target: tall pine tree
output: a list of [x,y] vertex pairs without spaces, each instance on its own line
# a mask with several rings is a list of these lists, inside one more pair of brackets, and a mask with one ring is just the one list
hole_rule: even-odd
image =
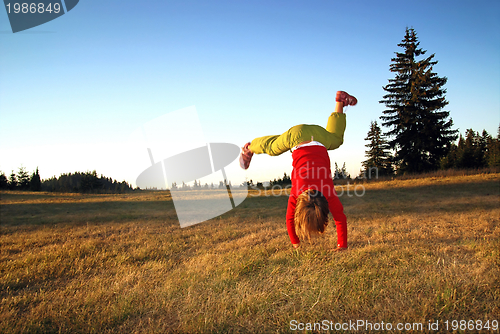
[[7,189],[8,187],[8,180],[4,173],[2,172],[0,172],[0,189]]
[[30,181],[30,176],[25,167],[21,166],[19,169],[17,176],[18,186],[20,189],[25,190],[29,189]]
[[445,98],[446,91],[443,87],[447,81],[447,77],[439,77],[432,69],[438,62],[433,60],[435,54],[422,59],[417,58],[424,55],[427,51],[420,49],[416,33],[413,28],[406,28],[406,33],[404,38],[398,46],[404,49],[402,53],[396,52],[396,57],[391,60],[390,71],[395,73],[395,79],[389,79],[389,84],[383,88],[387,93],[380,102],[384,104],[387,108],[380,117],[383,121],[382,125],[390,129],[387,134],[391,139],[388,144],[395,152],[395,162],[398,173],[415,172],[423,172],[439,168],[439,162],[447,153],[449,146],[457,137],[457,130],[452,129],[453,124],[448,111],[441,110],[449,103]]
[[40,191],[41,189],[41,179],[39,173],[38,167],[37,167],[35,172],[32,175],[30,181],[30,189],[33,191]]
[[485,157],[488,166],[491,167],[500,167],[500,127],[499,125],[497,137],[496,139],[491,137],[487,139],[487,151]]
[[18,186],[18,182],[17,177],[13,170],[12,171],[8,180],[8,189],[13,190]]
[[364,169],[363,175],[371,179],[374,172],[376,176],[384,176],[391,175],[393,172],[391,162],[391,158],[387,141],[379,126],[376,121],[371,121],[370,129],[365,140],[370,142],[364,146],[368,148],[365,152],[366,160],[361,163]]

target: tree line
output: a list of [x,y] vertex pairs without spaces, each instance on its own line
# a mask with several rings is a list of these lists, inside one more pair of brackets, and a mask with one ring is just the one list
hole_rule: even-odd
[[223,181],[219,181],[218,185],[214,184],[213,182],[209,185],[208,183],[202,184],[201,181],[195,180],[194,181],[193,185],[186,184],[184,181],[179,185],[175,182],[171,184],[170,191],[194,190],[204,189],[208,190],[215,189],[227,189],[227,188],[232,186],[231,181],[227,181],[226,179]]
[[494,167],[500,167],[500,127],[499,125],[497,137],[494,138],[484,130],[481,135],[477,132],[471,129],[466,130],[465,136],[464,138],[461,134],[457,144],[453,143],[449,148],[448,153],[441,161],[441,168],[445,169],[452,168],[460,169]]
[[[265,187],[263,182],[258,182],[254,184],[253,180],[247,181],[242,184],[242,186],[247,186],[251,188],[271,188],[275,187],[286,188],[287,186],[291,186],[292,182],[291,177],[285,173],[282,178],[276,178],[267,182]],[[333,170],[332,180],[345,180],[350,181],[352,179],[346,168],[345,161],[341,169],[335,161],[335,167]]]
[[386,93],[380,103],[384,104],[386,108],[380,117],[383,126],[387,131],[383,131],[376,121],[372,121],[366,139],[367,141],[365,155],[367,159],[363,161],[360,176],[370,174],[371,170],[376,170],[378,176],[424,173],[440,169],[452,169],[500,167],[500,128],[496,139],[483,130],[481,135],[471,129],[466,130],[464,138],[461,134],[457,144],[458,130],[453,129],[453,122],[449,111],[443,110],[449,102],[445,99],[447,78],[438,76],[433,70],[433,66],[437,64],[434,53],[428,57],[423,57],[427,51],[420,48],[416,32],[413,28],[407,28],[403,41],[398,46],[402,48],[403,52],[396,52],[396,57],[391,59],[390,71],[396,74],[383,89]]
[[126,181],[119,182],[110,178],[101,175],[99,177],[96,171],[79,172],[63,174],[56,178],[55,176],[45,180],[41,180],[38,167],[32,174],[27,172],[25,168],[21,166],[16,174],[13,170],[8,178],[3,172],[0,172],[0,189],[17,190],[45,191],[50,192],[67,192],[90,193],[122,193],[134,190]]

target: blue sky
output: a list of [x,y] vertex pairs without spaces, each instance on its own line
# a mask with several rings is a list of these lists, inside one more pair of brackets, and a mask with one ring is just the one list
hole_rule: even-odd
[[[330,153],[332,162],[345,163],[350,173],[356,176],[364,159],[365,141],[370,122],[379,118],[385,107],[377,102],[385,95],[382,88],[393,76],[388,67],[408,26],[417,31],[421,47],[439,61],[433,71],[448,78],[446,99],[455,126],[462,134],[468,128],[496,135],[500,119],[500,3],[496,1],[226,1],[101,1],[81,0],[73,10],[57,19],[26,31],[12,34],[5,10],[0,10],[0,169],[7,174],[23,165],[30,172],[39,167],[42,178],[77,171],[94,170],[107,176],[133,183],[137,176],[128,166],[143,158],[128,150],[129,136],[138,126],[167,113],[195,105],[206,142],[226,142],[241,145],[255,137],[283,132],[293,125],[304,123],[325,125],[329,113],[333,111],[336,90],[345,90],[358,97],[358,105],[347,110],[347,127],[344,146]],[[255,156],[246,175],[249,179],[265,181],[291,172],[291,156],[285,154],[279,157]],[[189,123],[181,127],[186,138],[192,135]]]

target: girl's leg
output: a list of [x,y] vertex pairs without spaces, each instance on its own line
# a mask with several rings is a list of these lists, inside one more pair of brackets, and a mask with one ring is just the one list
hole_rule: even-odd
[[288,151],[294,147],[303,143],[314,141],[318,141],[327,147],[328,144],[332,135],[319,125],[301,124],[293,127],[281,135],[276,135],[260,137],[253,140],[248,147],[252,153],[258,154],[265,153],[271,156],[276,156]]
[[242,152],[239,160],[241,168],[248,169],[250,163],[252,158],[253,154],[260,154],[265,153],[272,156],[276,156],[281,154],[287,151],[291,148],[290,143],[289,136],[290,130],[281,135],[276,135],[260,137],[255,139],[250,143],[245,144],[242,149]]
[[252,152],[256,154],[260,154],[265,153],[271,156],[276,156],[281,154],[291,149],[294,146],[290,146],[290,130],[289,130],[281,135],[277,135],[267,136],[256,138],[252,141],[249,148]]
[[345,117],[342,111],[343,106],[343,102],[337,102],[335,112],[329,117],[326,129],[317,125],[302,124],[293,127],[281,135],[274,135],[255,138],[247,148],[253,153],[258,154],[266,153],[271,156],[276,156],[281,154],[302,143],[313,141],[317,141],[323,144],[327,149],[332,150],[338,148],[343,142],[343,136],[346,124]]
[[[343,144],[343,139],[346,126],[346,115],[342,112],[334,112],[329,116],[326,128],[326,138],[325,143],[323,143],[328,150],[333,150],[337,148]],[[338,102],[337,106],[341,105],[340,110],[343,108],[343,104]]]
[[356,105],[357,99],[342,91],[337,92],[335,110],[329,117],[326,130],[318,125],[310,125],[304,124],[295,126],[291,128],[286,132],[280,135],[266,136],[257,138],[252,141],[249,147],[252,153],[258,154],[265,153],[272,156],[279,155],[302,143],[312,141],[317,141],[321,143],[328,149],[334,149],[340,146],[343,141],[343,135],[346,127],[345,116],[343,113],[343,107],[349,105]]
[[243,148],[240,158],[240,164],[242,168],[247,169],[254,153],[259,154],[265,153],[272,156],[277,156],[302,143],[314,140],[323,144],[329,151],[338,148],[343,142],[343,137],[346,125],[345,115],[343,113],[343,109],[344,105],[355,105],[358,100],[343,91],[337,92],[335,111],[329,117],[326,129],[316,125],[298,125],[293,127],[286,132],[280,135],[265,136],[254,139],[251,143],[247,143]]
[[324,144],[327,149],[332,150],[338,148],[343,142],[343,136],[345,131],[346,125],[346,120],[345,115],[343,112],[343,107],[350,105],[357,105],[357,99],[343,91],[338,91],[336,97],[336,103],[335,110],[330,116],[327,123],[326,130],[331,135],[328,135],[327,144]]
[[248,143],[243,146],[239,161],[240,165],[244,169],[248,169],[251,160],[254,153],[259,154],[265,153],[271,156],[276,156],[288,151],[292,148],[304,142],[315,140],[314,135],[319,132],[326,132],[325,128],[315,125],[297,125],[280,135],[267,136],[256,138],[250,143]]

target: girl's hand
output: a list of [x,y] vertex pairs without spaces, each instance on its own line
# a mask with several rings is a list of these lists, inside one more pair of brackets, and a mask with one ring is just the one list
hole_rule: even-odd
[[295,249],[299,248],[300,244],[292,244]]
[[332,250],[335,252],[338,252],[347,250],[349,248],[345,247],[338,247]]

